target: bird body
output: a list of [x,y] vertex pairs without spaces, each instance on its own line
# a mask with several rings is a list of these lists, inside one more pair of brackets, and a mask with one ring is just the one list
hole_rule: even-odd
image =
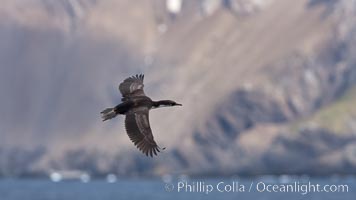
[[126,131],[130,139],[144,154],[152,156],[157,154],[161,149],[154,140],[150,126],[149,119],[149,112],[152,108],[156,108],[164,106],[180,106],[182,105],[170,100],[153,101],[148,97],[145,94],[143,90],[144,85],[143,84],[144,75],[136,75],[126,79],[119,85],[119,89],[122,95],[122,101],[123,102],[112,108],[107,108],[101,112],[103,121],[115,118],[118,114],[125,115],[125,125]]
[[136,97],[133,97],[129,99],[128,99],[122,103],[121,103],[114,108],[117,113],[122,114],[126,114],[129,112],[134,112],[138,109],[144,108],[149,110],[152,108],[153,104],[153,102],[149,97],[145,96],[140,96]]

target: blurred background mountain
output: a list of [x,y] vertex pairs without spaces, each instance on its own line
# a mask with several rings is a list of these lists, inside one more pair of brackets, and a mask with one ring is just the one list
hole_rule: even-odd
[[[105,0],[5,0],[0,7],[0,177],[44,176],[55,170],[83,170],[94,176],[99,176],[111,173],[123,176],[177,174],[200,175],[216,175],[301,174],[320,175],[356,173],[356,0],[350,0],[174,0]],[[159,145],[168,147],[165,152],[154,158],[146,158],[130,142],[123,128],[123,116],[105,123],[101,122],[99,113],[102,109],[119,103],[121,98],[117,86],[123,79],[137,73],[145,73],[145,93],[154,99],[174,99],[184,105],[178,109],[160,109],[150,113],[150,119],[155,138]]]

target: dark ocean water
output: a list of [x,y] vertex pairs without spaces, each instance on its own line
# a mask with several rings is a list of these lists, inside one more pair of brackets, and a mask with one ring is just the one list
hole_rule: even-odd
[[[70,181],[64,181],[55,183],[48,180],[10,180],[6,179],[0,180],[0,200],[117,200],[135,199],[146,200],[154,199],[158,200],[199,199],[210,200],[217,199],[244,199],[265,200],[276,199],[299,200],[303,199],[326,200],[330,199],[351,200],[356,200],[356,177],[332,178],[318,178],[304,179],[284,177],[263,177],[265,178],[243,179],[236,178],[204,179],[171,180],[167,183],[159,179],[148,180],[146,179],[124,180],[119,180],[114,183],[109,183],[103,180],[96,180],[85,183],[76,180]],[[319,191],[315,191],[317,183],[319,186]]]

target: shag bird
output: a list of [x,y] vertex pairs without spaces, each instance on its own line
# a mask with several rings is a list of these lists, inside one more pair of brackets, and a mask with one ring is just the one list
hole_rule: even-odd
[[162,150],[164,150],[164,148],[161,149],[154,140],[150,126],[149,121],[149,109],[167,106],[182,106],[182,104],[177,103],[171,100],[167,100],[153,101],[145,95],[143,88],[144,86],[143,82],[144,78],[143,74],[126,78],[119,86],[119,90],[122,95],[122,101],[123,102],[112,108],[107,108],[101,112],[103,121],[105,121],[113,118],[120,114],[125,115],[125,125],[126,131],[130,139],[138,149],[148,156],[152,157]]

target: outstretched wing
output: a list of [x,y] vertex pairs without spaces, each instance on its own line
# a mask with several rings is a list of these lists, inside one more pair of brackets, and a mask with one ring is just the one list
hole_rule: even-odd
[[150,155],[152,158],[153,154],[157,156],[157,152],[161,152],[159,147],[154,140],[150,126],[149,121],[148,109],[144,109],[139,111],[133,112],[126,114],[125,123],[125,127],[128,135],[130,139],[135,145],[141,151],[148,156]]
[[138,75],[130,77],[126,79],[119,85],[119,89],[123,97],[122,100],[123,101],[127,100],[129,98],[136,96],[145,96],[145,94],[143,90],[144,84],[143,85],[144,75],[142,74],[140,75]]

